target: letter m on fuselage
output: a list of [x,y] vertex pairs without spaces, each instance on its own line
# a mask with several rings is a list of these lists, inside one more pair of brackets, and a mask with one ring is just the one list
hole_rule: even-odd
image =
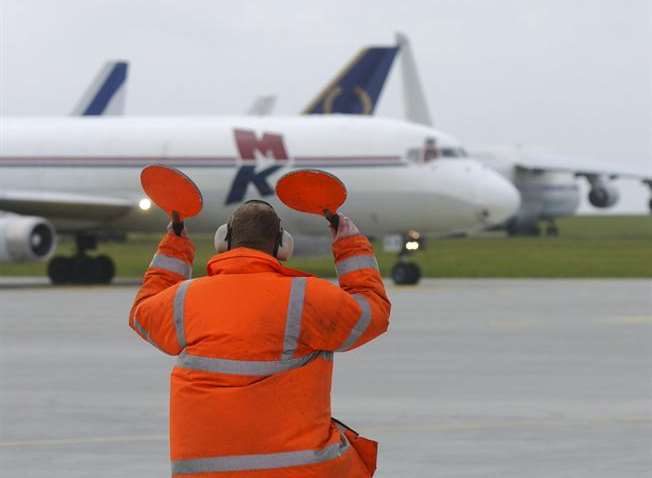
[[261,196],[267,196],[273,194],[273,189],[267,181],[268,177],[283,166],[279,164],[274,164],[256,172],[256,159],[261,156],[269,160],[280,161],[288,161],[288,156],[282,135],[266,132],[259,138],[253,130],[234,129],[235,140],[239,155],[243,162],[250,162],[250,164],[244,164],[239,168],[226,199],[226,205],[240,202],[245,198],[249,184],[253,184]]
[[256,160],[256,151],[261,155],[273,160],[287,160],[288,156],[283,139],[283,135],[265,132],[259,139],[253,130],[235,129],[234,131],[236,144],[239,152],[240,157],[244,160]]

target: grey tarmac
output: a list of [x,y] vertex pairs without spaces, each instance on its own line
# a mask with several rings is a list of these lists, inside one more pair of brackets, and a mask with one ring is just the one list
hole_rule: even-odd
[[[359,350],[336,355],[333,401],[333,415],[361,433],[381,442],[377,477],[648,477],[652,466],[652,280],[476,280],[427,280],[415,288],[388,287],[394,306],[389,334]],[[3,476],[38,477],[160,477],[169,475],[167,432],[168,373],[174,361],[138,338],[127,326],[127,313],[136,288],[127,282],[110,287],[47,287],[38,280],[0,281],[0,464]]]

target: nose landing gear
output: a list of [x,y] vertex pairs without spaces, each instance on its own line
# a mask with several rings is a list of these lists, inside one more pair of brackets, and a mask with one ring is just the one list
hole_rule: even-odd
[[396,285],[416,285],[420,280],[422,275],[420,266],[417,264],[408,260],[408,256],[420,249],[424,246],[424,239],[415,231],[411,231],[404,235],[399,237],[399,247],[387,245],[388,241],[386,239],[386,250],[398,250],[399,261],[392,267],[391,276]]
[[97,238],[95,235],[83,234],[79,234],[75,236],[76,244],[76,252],[74,256],[56,256],[49,261],[47,272],[50,280],[54,285],[69,284],[109,284],[112,280],[115,274],[115,266],[113,260],[107,255],[89,256],[85,251],[97,249]]

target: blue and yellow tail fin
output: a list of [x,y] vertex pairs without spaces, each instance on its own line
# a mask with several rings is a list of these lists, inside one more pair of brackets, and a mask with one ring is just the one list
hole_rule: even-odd
[[362,49],[304,110],[302,114],[331,114],[335,113],[348,114],[373,114],[387,77],[399,48],[394,46],[392,47],[370,47]]

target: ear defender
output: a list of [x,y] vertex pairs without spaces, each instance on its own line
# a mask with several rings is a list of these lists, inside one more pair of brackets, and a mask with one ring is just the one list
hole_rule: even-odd
[[229,244],[230,240],[230,233],[228,224],[222,224],[216,231],[214,238],[214,244],[215,250],[219,253],[225,252],[229,250],[230,246]]
[[278,260],[283,261],[287,261],[292,255],[294,247],[294,240],[291,234],[283,229],[281,235],[281,239],[278,246],[275,256]]

